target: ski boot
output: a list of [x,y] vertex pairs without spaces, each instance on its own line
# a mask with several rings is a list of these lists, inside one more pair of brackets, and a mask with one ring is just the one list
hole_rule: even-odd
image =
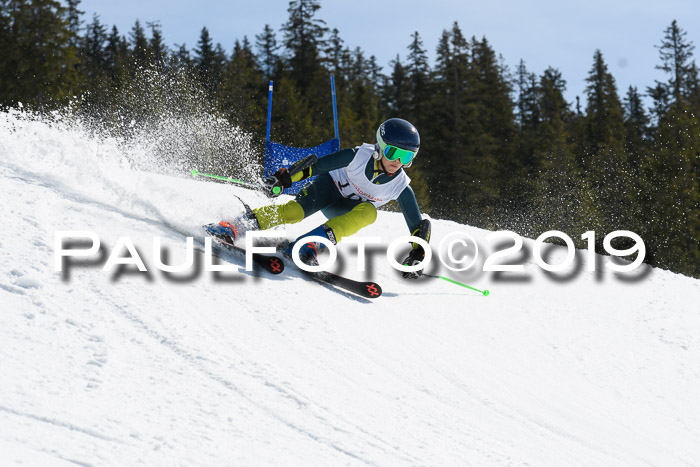
[[[325,244],[318,242],[306,242],[299,248],[299,259],[304,263],[311,266],[318,266],[318,261],[317,257],[325,248]],[[284,248],[282,252],[288,257],[292,259],[292,251],[295,244],[299,242],[304,242],[305,237],[313,236],[317,236],[329,239],[334,244],[336,244],[335,237],[332,229],[325,224],[322,225],[307,233],[301,236]]]
[[244,214],[235,218],[230,222],[226,221],[222,221],[218,224],[210,224],[204,227],[208,233],[222,241],[223,243],[232,244],[249,230],[260,230],[260,226],[255,215],[252,211],[249,211]]
[[207,233],[216,238],[220,241],[225,244],[233,245],[238,235],[237,229],[235,227],[231,222],[222,221],[218,224],[209,224],[204,226]]

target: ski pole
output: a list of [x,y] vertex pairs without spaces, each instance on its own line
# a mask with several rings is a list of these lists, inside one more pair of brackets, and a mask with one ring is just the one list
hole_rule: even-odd
[[487,296],[491,293],[487,290],[483,290],[483,291],[462,283],[446,277],[444,276],[433,275],[427,274],[422,274],[425,276],[438,279],[441,279],[454,284],[461,286],[480,293],[484,295],[485,296]]
[[[235,179],[231,177],[226,177],[204,173],[200,172],[193,168],[191,174],[194,176],[200,176],[212,178],[229,182],[237,184],[246,187],[254,189],[261,189],[265,187],[261,184],[257,184]],[[281,191],[281,187],[277,186],[272,189],[274,194],[279,194]]]

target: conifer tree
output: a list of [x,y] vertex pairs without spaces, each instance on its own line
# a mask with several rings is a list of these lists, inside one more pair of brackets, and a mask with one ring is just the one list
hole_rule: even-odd
[[107,59],[105,49],[108,37],[106,27],[100,21],[98,15],[95,14],[91,23],[86,27],[86,32],[82,42],[81,59],[81,64],[86,73],[90,76],[97,74],[98,70],[103,72],[106,67]]
[[148,22],[147,26],[151,31],[151,37],[148,42],[149,58],[149,64],[162,71],[164,68],[168,54],[168,50],[163,38],[160,24],[157,22]]
[[232,121],[241,126],[254,131],[260,139],[264,137],[263,119],[265,98],[262,94],[266,87],[261,85],[264,81],[262,72],[258,70],[256,59],[246,36],[243,43],[236,41],[220,85],[217,90],[218,101]]
[[[411,42],[408,47],[409,52],[407,56],[406,68],[409,99],[406,113],[397,115],[412,122],[419,130],[423,128],[422,135],[427,135],[428,111],[431,97],[431,90],[430,86],[431,72],[428,60],[427,52],[424,47],[419,32],[415,31],[411,36]],[[413,185],[417,199],[426,204],[430,202],[428,186],[426,178],[428,173],[425,168],[429,166],[430,155],[423,157],[431,152],[430,142],[424,140],[422,146],[429,149],[421,154],[421,159],[417,159],[410,170],[414,180]]]
[[656,67],[670,75],[668,83],[662,83],[667,89],[669,94],[673,96],[673,100],[677,102],[688,97],[690,93],[689,85],[692,83],[689,77],[691,70],[691,61],[694,45],[686,40],[687,33],[679,27],[676,20],[673,20],[671,25],[665,31],[665,35],[660,46],[657,46],[662,63]]
[[226,57],[220,44],[214,46],[212,38],[210,37],[208,29],[204,27],[201,32],[199,41],[195,50],[194,65],[199,77],[200,81],[210,95],[214,95],[224,70]]
[[19,102],[40,109],[49,109],[60,105],[76,93],[79,85],[79,81],[77,69],[78,61],[77,49],[72,45],[73,35],[65,19],[66,9],[56,0],[8,0],[3,6],[4,23],[8,30],[4,37],[9,49],[4,52],[5,59],[0,65],[0,102],[6,105],[15,105]]
[[690,66],[688,76],[688,80],[689,102],[690,107],[696,114],[700,114],[700,71],[695,61],[694,60]]
[[[346,56],[342,55],[344,75],[343,80],[342,103],[344,110],[342,122],[343,136],[345,140],[355,142],[372,140],[377,127],[380,121],[378,97],[374,91],[374,84],[372,80],[373,67],[377,66],[366,58],[361,48],[357,47]],[[336,87],[341,83],[336,82]]]
[[283,38],[283,44],[285,49],[286,77],[293,82],[298,96],[289,96],[279,93],[278,97],[282,99],[289,98],[295,100],[300,97],[311,110],[312,124],[309,129],[309,135],[296,135],[307,141],[313,141],[313,146],[329,138],[328,128],[332,128],[332,121],[331,110],[328,97],[329,81],[328,71],[323,65],[322,52],[327,49],[325,36],[328,31],[324,21],[316,17],[320,6],[320,0],[291,0],[288,9],[289,16],[288,21],[282,26]]
[[595,51],[593,65],[586,80],[588,84],[586,88],[587,104],[585,121],[586,127],[585,153],[579,155],[581,165],[593,191],[593,196],[597,201],[596,213],[590,213],[590,229],[603,233],[627,227],[630,221],[626,217],[629,213],[629,198],[632,192],[630,174],[627,165],[627,157],[625,149],[625,133],[622,104],[619,99],[614,78],[610,73],[600,50]]
[[700,278],[700,223],[698,219],[700,215],[700,188],[698,184],[698,174],[695,170],[693,162],[700,158],[700,122],[694,114],[689,113],[684,104],[674,104],[660,122],[655,146],[642,165],[643,177],[643,212],[646,222],[639,225],[640,233],[646,242],[652,264]]
[[534,208],[535,216],[532,234],[538,231],[557,229],[566,232],[586,230],[585,223],[582,219],[582,211],[580,187],[577,183],[577,173],[574,155],[567,129],[567,122],[571,116],[568,104],[564,98],[566,83],[559,71],[549,66],[540,78],[537,88],[537,103],[539,119],[534,126],[535,148],[533,154],[534,170],[532,174],[536,184],[531,201]]
[[327,41],[327,47],[325,51],[325,62],[330,72],[333,73],[336,78],[336,83],[342,86],[345,71],[342,67],[344,59],[344,55],[347,50],[344,46],[344,40],[340,37],[338,28],[333,28]]
[[624,119],[626,139],[626,150],[629,157],[629,166],[635,176],[639,176],[639,169],[642,161],[647,155],[650,139],[650,120],[644,108],[641,96],[636,87],[630,86],[624,101]]
[[423,165],[431,187],[431,208],[436,215],[454,215],[449,211],[455,204],[453,189],[460,191],[466,190],[461,174],[467,169],[464,165],[468,128],[473,122],[473,108],[467,104],[466,88],[469,65],[469,56],[468,45],[455,21],[451,31],[444,30],[438,43],[436,64],[433,76],[433,95],[429,102],[429,114],[423,134],[426,148],[421,155],[421,162],[427,162]]
[[655,46],[659,51],[661,63],[655,67],[665,72],[668,76],[668,81],[663,82],[656,80],[654,86],[647,88],[647,92],[653,99],[653,113],[657,122],[663,118],[674,102],[689,101],[693,92],[692,90],[697,82],[697,73],[693,77],[694,62],[691,62],[694,45],[686,40],[687,33],[677,25],[677,21],[673,20],[671,25],[664,32],[664,37],[660,45]]
[[644,237],[647,241],[650,260],[652,264],[694,276],[700,276],[700,245],[697,240],[700,236],[700,189],[698,181],[698,161],[700,157],[700,123],[692,108],[697,77],[695,64],[692,60],[693,44],[686,41],[684,33],[674,21],[667,29],[659,52],[661,63],[658,67],[670,75],[667,82],[657,82],[655,89],[667,96],[665,109],[656,104],[658,123],[652,149],[642,164],[643,211],[649,222],[639,224]]
[[187,49],[186,44],[176,44],[175,49],[170,56],[170,62],[172,67],[176,69],[188,72],[194,68],[193,61],[189,50]]
[[508,202],[508,194],[511,190],[511,182],[509,174],[518,172],[520,168],[512,144],[515,135],[513,106],[510,83],[506,76],[506,71],[498,61],[494,52],[486,38],[479,40],[472,38],[471,45],[471,53],[472,57],[467,90],[469,103],[474,106],[476,127],[474,135],[467,150],[472,158],[470,163],[475,187],[473,195],[472,204],[482,209],[480,224],[492,227],[496,221],[495,215],[501,201],[501,207]]
[[14,40],[11,29],[10,0],[0,0],[0,109],[13,103],[12,95],[12,91],[8,90],[9,81],[14,79],[12,75],[18,59],[17,55],[17,51],[12,48]]
[[[367,83],[364,74],[369,65],[365,60],[364,55],[359,48],[353,53],[344,45],[344,41],[340,36],[338,29],[334,28],[331,32],[326,44],[324,52],[323,62],[329,73],[334,76],[336,92],[339,132],[342,139],[352,144],[362,140],[362,136],[366,133],[366,121],[363,117],[364,112],[368,110],[374,114],[378,113],[378,108],[364,109],[357,113],[358,108],[362,107],[363,93]],[[355,64],[355,57],[359,50],[361,65]],[[359,81],[353,82],[356,77]],[[375,102],[374,107],[378,107]]]
[[[525,62],[521,59],[517,71],[517,87],[518,95],[516,103],[516,122],[520,133],[522,137],[536,127],[540,120],[539,107],[537,102],[538,98],[537,94],[538,90],[537,78],[535,74],[528,72]],[[523,152],[523,159],[527,160],[529,152],[530,145],[525,145]]]
[[[693,59],[694,44],[686,40],[687,33],[674,21],[665,31],[661,45],[657,46],[661,62],[656,68],[664,71],[668,76],[668,81],[664,82],[656,81],[656,87],[648,89],[654,100],[654,108],[657,119],[663,119],[666,114],[671,111],[674,105],[679,106],[685,110],[700,115],[700,78],[697,65]],[[695,161],[693,165],[696,172],[700,169],[699,162]]]
[[129,59],[129,49],[127,39],[120,35],[117,27],[113,26],[111,31],[107,39],[107,45],[105,49],[107,63],[106,65],[107,71],[113,82],[117,88],[122,86],[126,80],[128,59]]
[[282,28],[284,35],[284,43],[287,53],[287,62],[290,73],[290,78],[296,82],[303,94],[308,93],[321,69],[321,52],[325,47],[325,35],[328,30],[324,21],[315,17],[320,7],[320,0],[291,0],[288,7],[289,18]]
[[410,94],[406,68],[402,63],[398,54],[389,64],[391,71],[389,75],[383,81],[381,88],[381,104],[386,110],[387,115],[396,116],[405,115],[409,112],[410,104]]
[[99,17],[95,14],[91,23],[86,26],[85,36],[81,38],[79,55],[81,64],[82,89],[88,91],[84,98],[94,107],[99,102],[104,103],[109,83],[108,66],[108,59],[106,50],[107,38],[107,28],[99,21]]
[[261,34],[256,35],[256,47],[258,51],[258,65],[267,80],[271,80],[276,75],[279,64],[279,56],[276,54],[279,48],[274,30],[267,24],[266,24]]
[[82,22],[80,16],[85,12],[78,10],[81,0],[66,0],[65,18],[69,32],[70,30],[71,36],[70,43],[73,47],[78,48],[78,46]]
[[130,32],[129,39],[130,37],[131,65],[131,71],[133,73],[148,66],[149,62],[149,52],[148,41],[144,29],[139,20],[136,21]]
[[379,95],[380,79],[382,75],[382,67],[378,64],[376,55],[370,55],[369,60],[370,78],[372,85],[373,92],[378,96]]
[[272,117],[272,139],[283,144],[300,147],[310,147],[319,144],[327,134],[327,132],[320,132],[314,126],[311,107],[309,102],[297,87],[295,81],[284,71],[275,83],[275,92],[274,111]]
[[535,150],[539,148],[538,130],[542,117],[540,111],[542,92],[536,75],[528,71],[525,63],[522,59],[517,67],[516,78],[517,95],[515,108],[516,138],[514,143],[516,158],[520,161],[521,170],[518,174],[514,174],[514,192],[518,194],[519,200],[511,200],[512,211],[519,212],[527,211],[527,205],[536,194],[541,192],[536,189],[536,183],[541,167],[535,159]]
[[594,55],[594,63],[586,80],[587,84],[586,91],[588,104],[586,109],[587,123],[587,141],[590,154],[584,164],[587,169],[592,165],[602,163],[602,158],[620,158],[624,153],[624,144],[625,138],[622,106],[619,99],[614,78],[610,73],[601,53],[598,49]]
[[430,90],[429,91],[430,67],[428,61],[427,52],[423,46],[423,42],[417,30],[411,36],[411,42],[408,47],[409,52],[407,57],[406,66],[408,89],[410,99],[409,107],[403,118],[412,121],[415,125],[419,126],[424,122],[425,110],[428,101]]

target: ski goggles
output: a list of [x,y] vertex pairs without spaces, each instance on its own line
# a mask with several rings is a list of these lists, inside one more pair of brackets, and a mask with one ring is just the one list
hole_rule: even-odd
[[417,151],[412,151],[396,147],[397,146],[387,145],[384,149],[384,156],[387,160],[392,161],[399,159],[403,165],[409,164],[416,155]]

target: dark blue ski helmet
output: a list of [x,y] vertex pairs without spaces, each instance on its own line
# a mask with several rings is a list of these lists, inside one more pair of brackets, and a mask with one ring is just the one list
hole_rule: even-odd
[[420,137],[416,128],[408,121],[398,118],[391,118],[382,123],[378,128],[376,136],[379,149],[379,157],[384,156],[390,160],[400,159],[405,167],[410,167],[420,147]]

